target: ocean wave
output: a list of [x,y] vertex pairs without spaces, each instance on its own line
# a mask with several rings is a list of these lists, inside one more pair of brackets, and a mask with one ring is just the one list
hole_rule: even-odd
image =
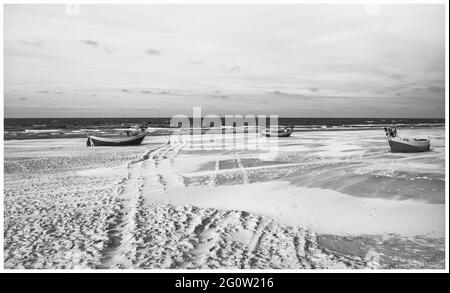
[[24,132],[27,133],[51,133],[60,132],[64,132],[64,130],[60,129],[25,129]]

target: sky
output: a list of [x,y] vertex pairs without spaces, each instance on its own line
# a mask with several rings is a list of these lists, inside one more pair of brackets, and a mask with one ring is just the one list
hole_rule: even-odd
[[4,5],[4,117],[169,117],[176,114],[192,115],[192,107],[200,105],[203,115],[248,114],[278,115],[284,117],[372,117],[445,118],[445,7],[440,5],[284,5],[82,5],[73,7],[62,5]]

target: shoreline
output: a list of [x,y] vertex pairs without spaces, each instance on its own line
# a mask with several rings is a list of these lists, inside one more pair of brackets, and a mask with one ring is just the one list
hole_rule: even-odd
[[[9,134],[12,131],[4,131],[4,141],[16,140],[39,139],[59,139],[82,138],[86,138],[87,133],[65,133],[62,129],[61,134],[57,131],[49,133],[38,133],[21,134],[13,136]],[[293,133],[314,132],[330,132],[337,131],[335,132],[346,131],[383,131],[384,126],[380,126],[374,127],[367,127],[363,126],[359,127],[345,127],[343,128],[331,126],[332,127],[304,128],[299,127],[294,128]],[[193,132],[193,128],[178,128],[162,127],[153,129],[151,132],[146,131],[146,136],[150,137],[157,136],[165,136],[174,134],[178,131],[187,132]],[[202,134],[208,133],[225,134],[230,131],[231,128],[223,127],[219,129],[213,128],[204,128],[200,129]],[[445,128],[445,124],[440,125],[416,126],[410,126],[399,129],[406,130],[416,129],[419,130],[426,129]],[[101,135],[109,135],[111,132],[93,132]],[[243,129],[235,132],[241,134],[246,133],[242,127]],[[256,131],[259,135],[259,130]]]

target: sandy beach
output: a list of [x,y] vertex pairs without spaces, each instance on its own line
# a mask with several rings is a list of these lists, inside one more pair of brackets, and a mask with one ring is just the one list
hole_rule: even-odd
[[444,127],[402,130],[403,136],[430,136],[432,148],[429,152],[410,154],[389,153],[384,134],[380,130],[295,132],[290,138],[279,139],[276,144],[269,138],[210,135],[190,136],[176,132],[172,135],[148,136],[139,147],[86,147],[85,139],[76,138],[66,139],[7,140],[4,147],[5,159],[5,269],[28,268],[240,268],[244,269],[275,268],[303,269],[320,268],[444,268],[445,206],[445,165]]

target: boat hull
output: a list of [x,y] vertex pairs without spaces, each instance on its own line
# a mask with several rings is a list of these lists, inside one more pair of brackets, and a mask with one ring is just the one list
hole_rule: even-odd
[[292,128],[287,128],[280,130],[266,129],[261,132],[261,133],[267,137],[288,137],[292,134],[293,130]]
[[103,137],[93,136],[88,136],[87,142],[87,146],[91,146],[91,141],[94,146],[127,146],[138,145],[142,142],[146,135],[145,133],[137,135],[128,137],[116,138]]
[[426,139],[417,140],[415,139],[390,139],[389,141],[389,145],[392,153],[408,153],[419,152],[428,151],[430,148],[430,140]]
[[263,134],[267,137],[289,137],[292,133],[293,132],[280,133],[276,133],[264,132]]

